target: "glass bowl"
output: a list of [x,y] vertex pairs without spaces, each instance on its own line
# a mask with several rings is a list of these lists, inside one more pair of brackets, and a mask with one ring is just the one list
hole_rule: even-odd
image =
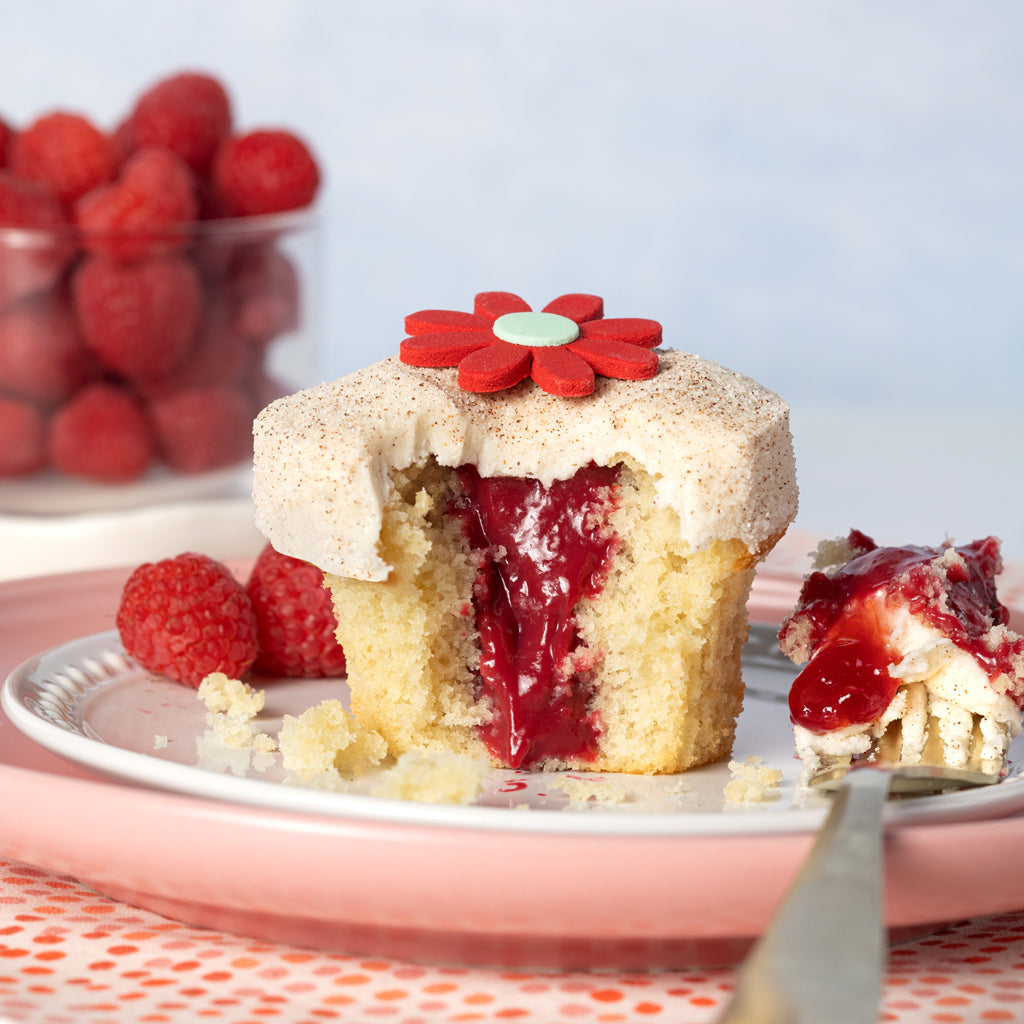
[[201,221],[150,234],[103,234],[70,227],[50,230],[0,227],[0,514],[75,513],[237,493],[246,487],[251,465],[251,420],[270,400],[316,382],[319,357],[317,331],[320,227],[316,211],[306,210],[265,216]]

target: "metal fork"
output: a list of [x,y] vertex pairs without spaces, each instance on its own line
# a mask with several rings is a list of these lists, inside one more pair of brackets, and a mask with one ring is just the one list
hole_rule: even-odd
[[883,923],[883,811],[890,793],[924,794],[999,782],[999,773],[923,765],[888,765],[868,761],[861,765],[825,769],[811,778],[810,784],[836,790],[834,803],[806,861],[771,924],[755,946],[742,971],[735,993],[719,1024],[876,1024],[886,957],[886,933]]

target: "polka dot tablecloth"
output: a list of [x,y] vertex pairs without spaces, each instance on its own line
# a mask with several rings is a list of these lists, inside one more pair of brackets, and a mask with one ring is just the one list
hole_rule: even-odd
[[[717,1020],[737,976],[732,969],[643,973],[542,973],[433,966],[310,951],[282,944],[269,944],[180,924],[99,896],[69,878],[50,875],[17,863],[0,862],[0,1020],[46,1024],[193,1024],[199,1020],[231,1024],[323,1024],[334,1021],[434,1024],[481,1021],[540,1022],[664,1022],[695,1024]],[[904,1024],[1024,1021],[1024,911],[955,925],[891,949],[880,1020]]]

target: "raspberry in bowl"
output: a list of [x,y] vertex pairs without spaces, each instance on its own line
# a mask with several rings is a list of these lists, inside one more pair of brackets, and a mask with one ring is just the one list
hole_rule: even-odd
[[292,130],[238,125],[226,87],[213,75],[184,71],[156,82],[133,101],[119,125],[104,126],[71,109],[46,112],[26,125],[4,119],[0,151],[0,430],[11,457],[0,461],[0,514],[35,515],[136,507],[166,500],[244,493],[248,486],[252,419],[270,400],[312,382],[316,372],[315,318],[318,223],[315,205],[322,175],[311,147]]

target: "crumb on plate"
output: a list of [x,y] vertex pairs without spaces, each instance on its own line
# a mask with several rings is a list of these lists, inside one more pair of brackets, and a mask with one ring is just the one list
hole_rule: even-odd
[[777,800],[782,779],[782,771],[763,764],[760,758],[752,755],[746,758],[744,763],[732,761],[728,765],[732,778],[724,789],[725,801],[739,803],[753,803]]

